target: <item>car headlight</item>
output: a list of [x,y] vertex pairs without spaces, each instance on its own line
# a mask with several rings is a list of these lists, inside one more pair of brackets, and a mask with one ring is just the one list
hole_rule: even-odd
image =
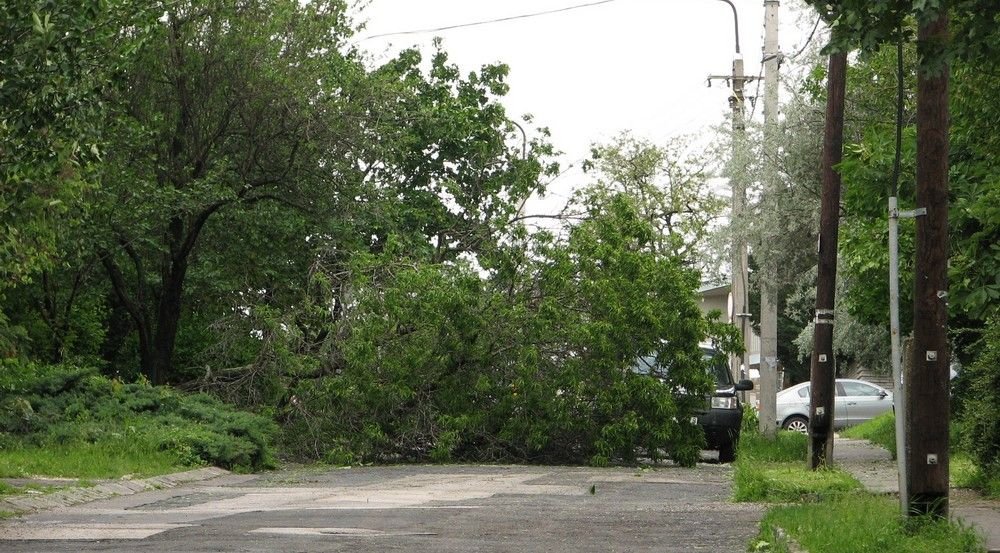
[[711,408],[716,409],[737,409],[737,397],[712,397],[711,402]]

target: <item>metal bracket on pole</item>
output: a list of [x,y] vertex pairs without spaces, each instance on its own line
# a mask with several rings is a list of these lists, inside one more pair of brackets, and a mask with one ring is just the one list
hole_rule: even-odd
[[815,314],[815,318],[814,320],[815,324],[826,324],[833,325],[835,316],[834,310],[830,309],[817,309]]
[[923,216],[927,215],[927,208],[918,208],[914,210],[905,210],[901,211],[897,208],[890,208],[889,215],[890,218],[915,218],[919,216]]

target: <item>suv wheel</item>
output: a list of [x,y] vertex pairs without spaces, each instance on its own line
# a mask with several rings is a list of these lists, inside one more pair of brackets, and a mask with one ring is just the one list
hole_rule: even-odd
[[736,447],[734,441],[728,441],[720,444],[719,451],[719,463],[732,463],[735,459],[735,451]]

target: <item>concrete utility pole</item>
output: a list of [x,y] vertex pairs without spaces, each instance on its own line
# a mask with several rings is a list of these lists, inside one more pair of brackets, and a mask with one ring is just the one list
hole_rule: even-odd
[[832,467],[835,387],[835,367],[833,351],[833,334],[841,177],[834,168],[842,158],[844,112],[847,62],[845,53],[830,54],[827,87],[827,102],[821,166],[822,176],[822,190],[815,319],[814,324],[814,343],[811,364],[810,409],[810,468]]
[[[778,74],[781,55],[778,40],[778,23],[780,2],[776,0],[764,0],[765,12],[764,29],[764,112],[765,124],[764,135],[765,183],[762,201],[765,212],[772,213],[776,212],[774,196],[779,186],[778,163]],[[779,385],[777,381],[778,366],[777,339],[777,310],[776,283],[768,281],[777,274],[777,265],[771,255],[764,254],[766,266],[760,281],[761,299],[760,383],[759,402],[760,407],[759,424],[761,432],[768,438],[774,438],[776,434],[776,396]],[[766,248],[766,238],[772,230],[764,228],[760,249]]]
[[940,9],[936,18],[923,22],[918,29],[917,46],[920,59],[938,61],[929,67],[922,63],[918,71],[917,92],[917,139],[916,206],[927,213],[916,218],[916,260],[915,264],[913,361],[910,375],[906,374],[906,430],[909,447],[907,466],[909,512],[947,518],[949,509],[949,355],[947,337],[947,301],[948,291],[947,268],[949,244],[948,230],[949,114],[948,100],[949,68],[942,55],[949,36],[949,21],[947,9]]
[[[745,104],[744,85],[755,79],[744,75],[743,57],[740,52],[737,11],[735,5],[729,0],[722,0],[732,8],[734,18],[735,40],[735,54],[731,75],[711,75],[707,78],[710,87],[712,80],[723,80],[731,84],[732,92],[729,101],[732,112],[733,142],[733,156],[730,180],[732,192],[731,203],[731,224],[739,221],[744,215],[746,207],[746,180],[745,170],[747,163],[746,157],[744,108]],[[731,360],[731,371],[735,379],[745,378],[740,372],[741,367],[749,367],[746,352],[749,348],[748,324],[747,273],[747,252],[745,239],[734,231],[733,236],[731,258],[732,282],[730,291],[731,301],[729,314],[731,323],[739,329],[744,345],[744,353],[742,357],[734,356]]]

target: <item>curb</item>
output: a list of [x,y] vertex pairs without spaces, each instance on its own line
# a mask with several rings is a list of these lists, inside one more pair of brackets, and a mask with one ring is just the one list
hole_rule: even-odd
[[207,467],[188,471],[136,480],[122,480],[103,482],[92,487],[82,488],[73,488],[42,495],[18,495],[0,500],[0,511],[20,515],[38,511],[70,506],[113,497],[131,495],[141,492],[175,487],[182,484],[207,480],[229,474],[229,471],[214,467]]

